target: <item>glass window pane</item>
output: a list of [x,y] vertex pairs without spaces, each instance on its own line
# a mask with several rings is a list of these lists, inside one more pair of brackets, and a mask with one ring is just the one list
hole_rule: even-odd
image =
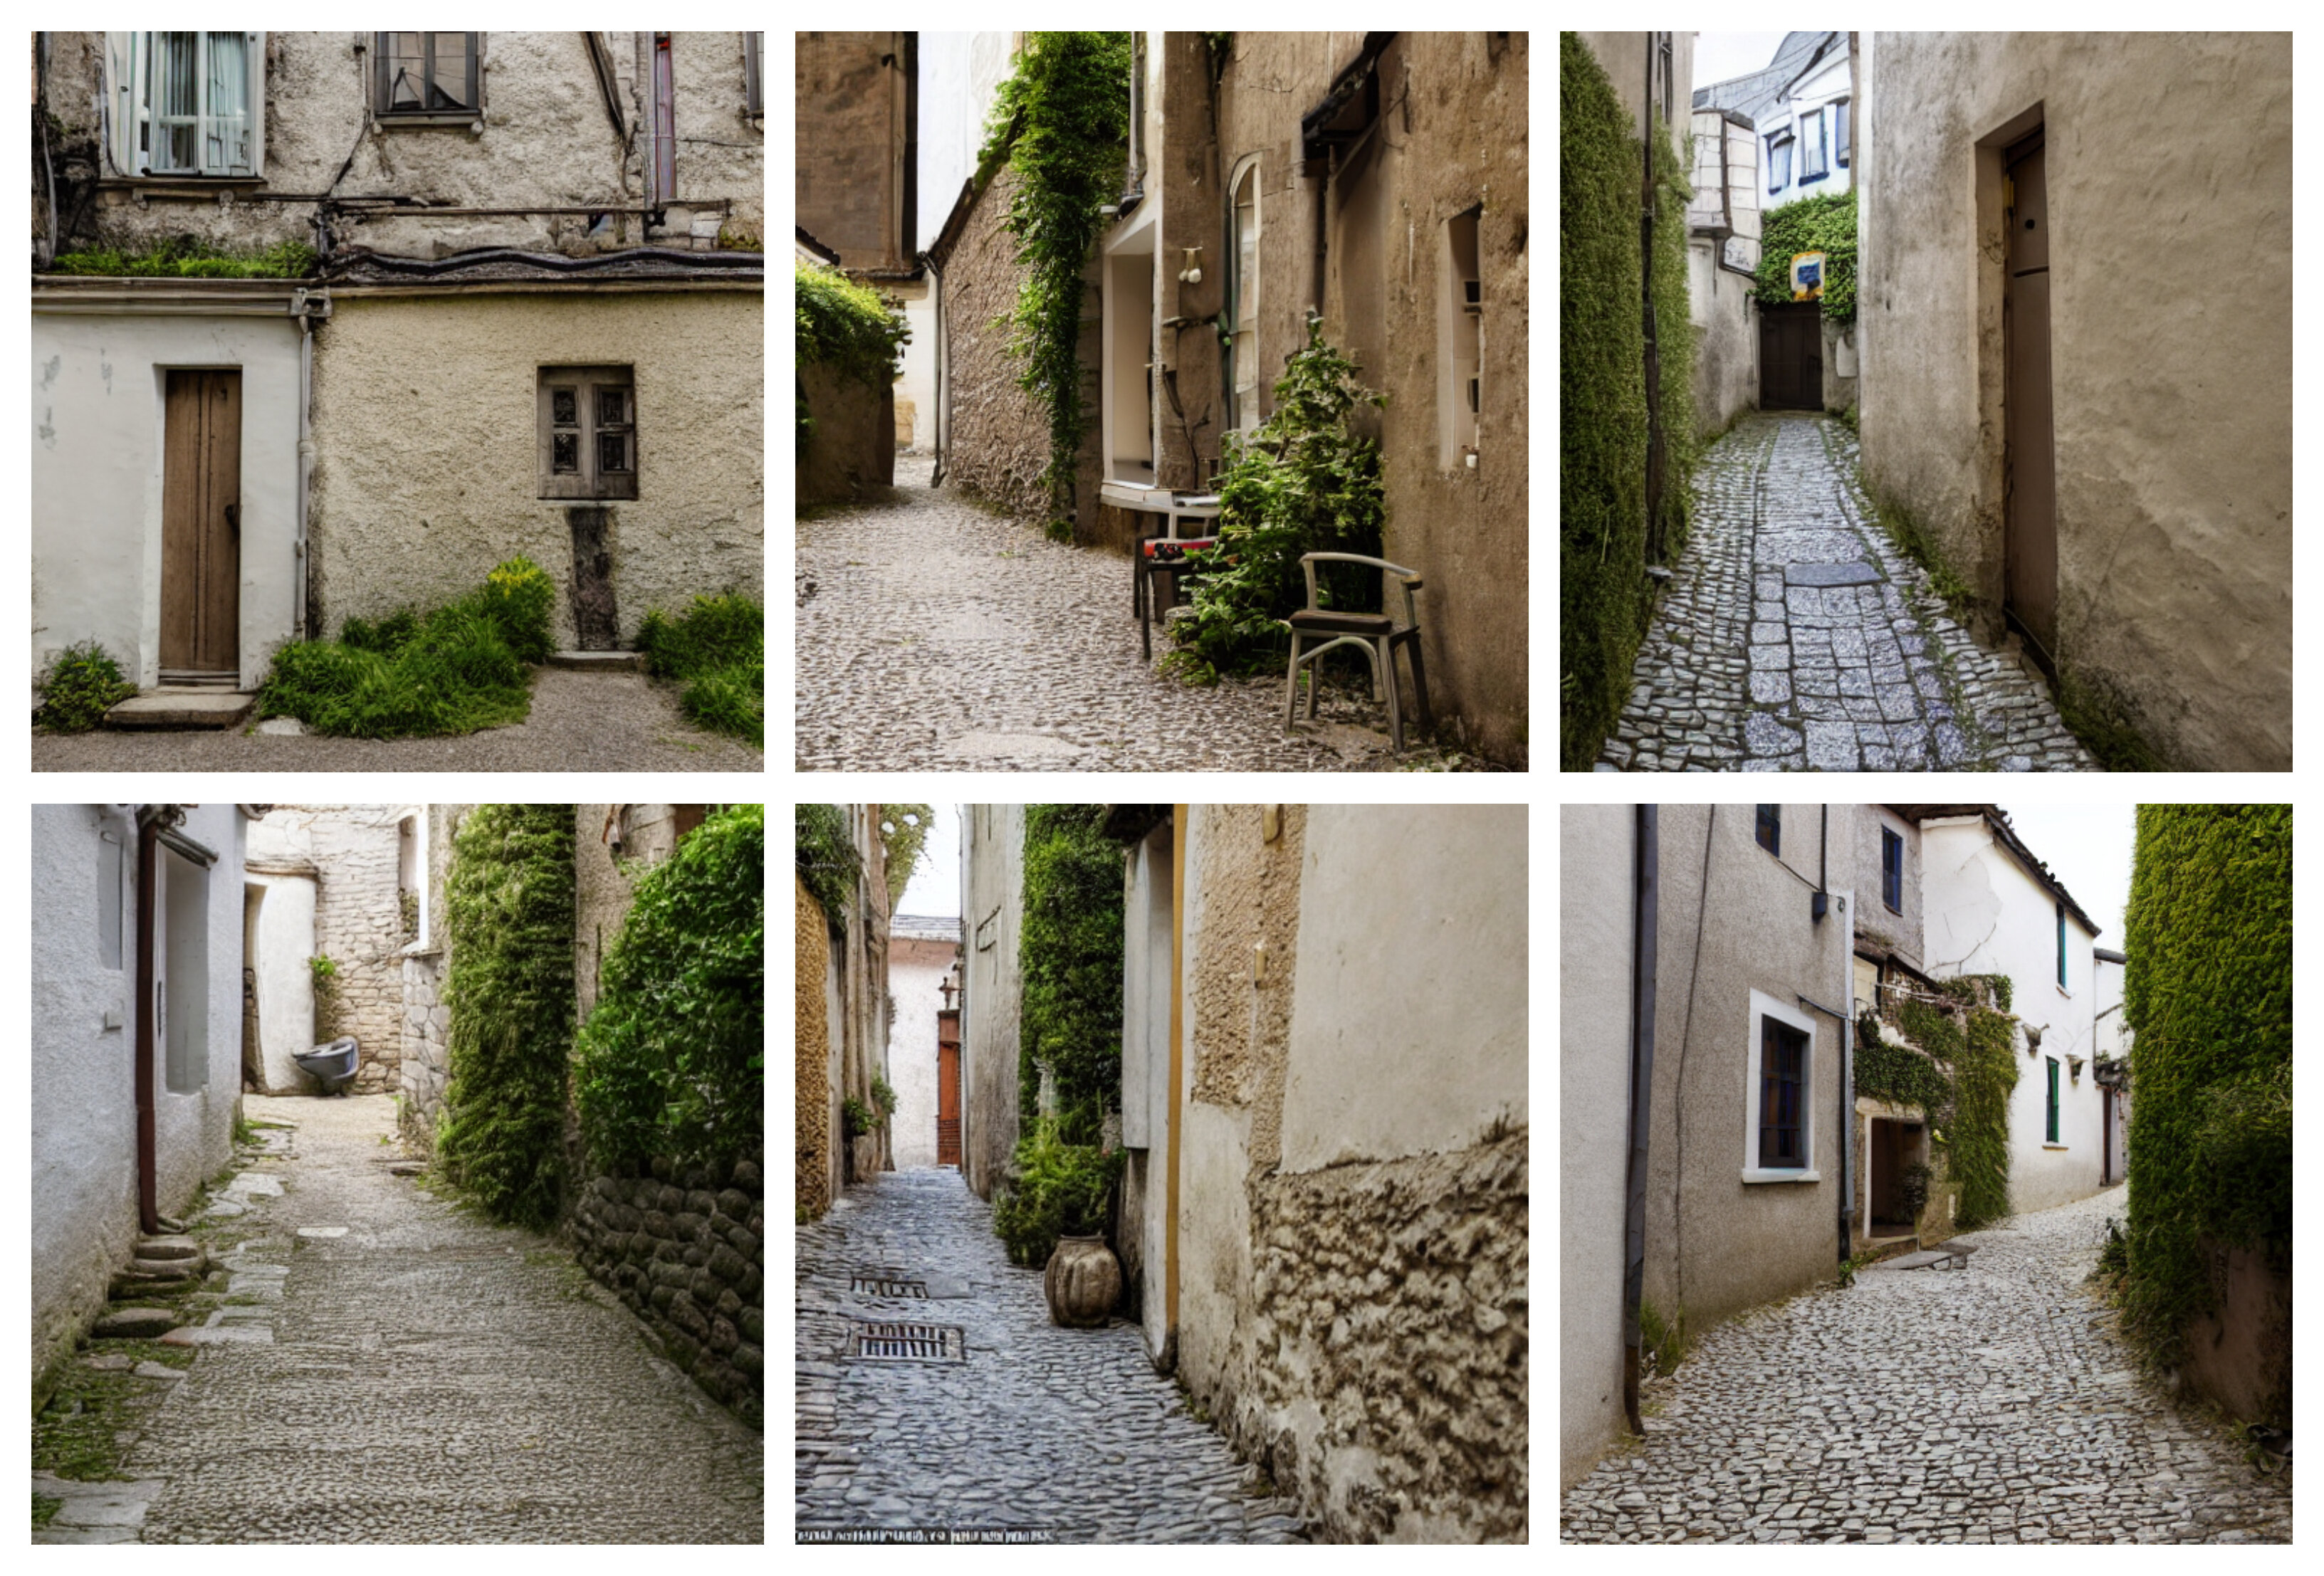
[[155,171],[190,171],[197,168],[198,86],[197,77],[199,34],[190,32],[160,32],[152,35],[149,83],[149,165]]
[[553,424],[559,427],[577,426],[577,391],[568,388],[558,388],[551,391]]
[[577,456],[578,432],[558,432],[553,435],[552,471],[558,474],[578,474]]
[[601,474],[626,474],[630,469],[627,432],[600,432],[597,436],[598,469]]
[[467,76],[467,33],[454,32],[429,34],[432,42],[433,68],[431,108],[457,110],[473,107],[475,102]]
[[425,106],[425,68],[424,34],[417,32],[393,32],[387,35],[389,41],[385,62],[388,81],[385,107],[391,110],[420,110]]
[[621,388],[601,386],[596,391],[596,420],[600,428],[622,425],[628,421],[628,391]]
[[208,118],[205,128],[204,172],[226,173],[252,169],[248,98],[248,55],[246,36],[240,32],[213,32],[207,35],[208,45]]

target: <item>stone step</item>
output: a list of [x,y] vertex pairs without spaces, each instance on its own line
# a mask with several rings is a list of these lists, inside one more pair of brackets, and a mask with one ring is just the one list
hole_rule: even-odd
[[255,693],[189,688],[161,688],[144,692],[113,706],[103,719],[105,727],[127,730],[226,729],[241,725],[254,706]]
[[92,1335],[100,1339],[152,1339],[165,1333],[179,1323],[179,1315],[172,1310],[151,1307],[131,1306],[114,1309],[99,1318],[92,1328]]
[[141,1238],[136,1248],[136,1257],[148,1259],[192,1259],[200,1258],[203,1253],[202,1246],[191,1238],[180,1235],[167,1235]]
[[549,665],[556,668],[583,671],[642,671],[642,654],[635,651],[559,650],[549,654]]

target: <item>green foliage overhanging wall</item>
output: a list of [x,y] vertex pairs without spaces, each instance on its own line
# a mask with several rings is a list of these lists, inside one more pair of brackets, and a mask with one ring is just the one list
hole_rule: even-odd
[[473,811],[457,833],[446,887],[449,1077],[436,1155],[452,1181],[494,1219],[544,1228],[558,1218],[565,1173],[563,1146],[575,1009],[575,811],[571,805],[484,805]]
[[1078,342],[1086,290],[1082,278],[1094,244],[1110,220],[1097,210],[1119,197],[1126,166],[1131,35],[1126,32],[1029,32],[1014,74],[997,93],[980,160],[980,178],[1005,158],[1019,178],[1006,226],[1020,242],[1019,261],[1028,265],[1010,321],[1016,330],[1010,348],[1026,361],[1019,383],[1043,403],[1050,419],[1050,462],[1042,478],[1050,493],[1050,534],[1069,537],[1079,453],[1087,425]]
[[1047,1065],[1054,1079],[1058,1111],[1074,1141],[1094,1142],[1103,1112],[1120,1109],[1124,881],[1121,849],[1102,831],[1102,807],[1095,805],[1030,805],[1026,807],[1021,941],[1020,1114],[1028,1124],[1036,1117],[1041,1068]]
[[886,804],[881,806],[881,837],[884,850],[890,912],[894,912],[921,861],[933,815],[932,807],[926,804]]
[[[1575,34],[1561,38],[1561,760],[1564,770],[1587,770],[1615,725],[1649,612],[1645,493],[1647,442],[1639,214],[1641,158],[1635,118],[1624,110],[1602,69]],[[1674,554],[1683,542],[1695,446],[1691,392],[1694,336],[1689,318],[1683,162],[1667,142],[1656,152],[1657,197],[1654,277],[1665,438],[1665,541]]]
[[1766,304],[1784,304],[1793,300],[1789,269],[1793,255],[1820,250],[1826,254],[1821,309],[1823,318],[1842,325],[1852,321],[1856,313],[1858,271],[1858,213],[1856,193],[1851,191],[1803,198],[1766,213],[1763,218],[1762,253],[1755,285],[1757,299]]
[[761,1150],[764,1026],[764,806],[741,805],[718,811],[678,842],[671,856],[637,877],[631,910],[605,955],[602,990],[576,1044],[575,1101],[591,1158],[600,1171],[619,1174],[654,1156],[690,1164],[728,1162]]
[[[877,291],[851,281],[841,272],[802,261],[795,262],[796,363],[825,365],[877,391],[890,383],[901,372],[901,349],[910,337],[904,314]],[[803,456],[813,426],[802,382],[796,392],[796,450]]]
[[2254,1247],[2288,1265],[2292,1226],[2292,811],[2289,806],[2140,806],[2126,926],[2125,1020],[2133,1031],[2126,1324],[2164,1363],[2180,1359],[2190,1320],[2214,1305],[2200,1241]]
[[862,863],[851,838],[845,812],[837,805],[801,803],[795,809],[795,862],[798,875],[822,908],[831,935],[835,940],[844,935],[844,913],[853,899]]
[[1857,1051],[1857,1092],[1923,1106],[1947,1160],[1947,1175],[1961,1188],[1955,1224],[1969,1230],[2010,1214],[2008,1106],[2017,1078],[2011,982],[2006,975],[1957,977],[1937,988],[1958,1007],[1906,998],[1894,1010],[1898,1027],[1933,1063],[1898,1046],[1870,1041]]

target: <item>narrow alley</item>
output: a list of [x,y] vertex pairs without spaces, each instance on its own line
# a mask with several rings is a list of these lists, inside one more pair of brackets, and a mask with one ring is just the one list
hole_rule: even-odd
[[890,501],[830,508],[798,522],[797,765],[810,770],[1388,770],[1392,763],[1383,710],[1360,691],[1325,687],[1315,722],[1284,730],[1282,674],[1194,687],[1157,671],[1170,641],[1157,626],[1152,663],[1142,656],[1127,557],[1053,542],[1028,525],[980,511],[953,492],[928,489],[929,458],[899,455]]
[[2099,768],[2062,723],[2042,680],[2014,656],[1986,650],[1950,617],[1926,575],[1891,543],[1857,484],[1855,435],[1829,417],[1748,415],[1703,455],[1691,536],[1635,664],[1631,694],[1599,770],[2094,770]]
[[[432,1193],[394,1141],[395,1103],[385,1095],[332,1099],[246,1096],[243,1104],[267,1144],[207,1206],[191,1230],[217,1268],[162,1311],[179,1327],[161,1336],[163,1348],[194,1346],[192,1367],[151,1376],[171,1392],[144,1415],[120,1469],[127,1482],[34,1477],[34,1491],[66,1502],[36,1542],[758,1542],[762,1538],[763,1442],[648,1348],[641,1323],[585,1275],[555,1239],[495,1225]],[[101,1352],[81,1361],[127,1365]]]
[[[798,1240],[798,1525],[804,1542],[820,1529],[1019,1530],[1052,1542],[1304,1543],[1304,1525],[1291,1504],[1271,1497],[1147,1360],[1136,1323],[1114,1317],[1103,1330],[1066,1330],[1050,1323],[1040,1270],[1012,1267],[991,1224],[991,1209],[970,1193],[954,1168],[888,1171],[843,1194],[821,1221],[799,1229]],[[849,1355],[850,1338],[866,1322],[934,1324],[957,1339],[928,1338],[942,1355],[902,1360]]]
[[1974,1249],[1961,1269],[1864,1269],[1852,1287],[1825,1287],[1759,1309],[1711,1331],[1673,1374],[1644,1387],[1646,1438],[1635,1452],[1616,1449],[1563,1498],[1562,1533],[1567,1542],[1993,1542],[2289,1543],[2292,1533],[2289,1467],[2262,1475],[2219,1436],[2183,1419],[2136,1374],[2134,1356],[2112,1331],[2113,1316],[2083,1286],[2106,1237],[2106,1221],[2124,1216],[2127,1191],[2121,1187],[1954,1239],[1945,1246]]

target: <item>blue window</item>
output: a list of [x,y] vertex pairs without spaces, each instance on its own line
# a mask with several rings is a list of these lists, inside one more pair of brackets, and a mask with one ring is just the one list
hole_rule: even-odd
[[1766,139],[1768,178],[1768,190],[1771,194],[1779,193],[1791,183],[1791,165],[1794,140],[1790,130],[1784,130],[1770,134]]
[[1755,834],[1757,843],[1770,853],[1780,856],[1780,806],[1773,805],[1758,805],[1757,808]]
[[1821,106],[1800,117],[1799,121],[1800,180],[1803,184],[1825,179],[1830,174],[1825,119]]
[[1882,832],[1883,846],[1883,898],[1885,905],[1893,912],[1901,912],[1902,894],[1902,840],[1895,832],[1884,828]]

